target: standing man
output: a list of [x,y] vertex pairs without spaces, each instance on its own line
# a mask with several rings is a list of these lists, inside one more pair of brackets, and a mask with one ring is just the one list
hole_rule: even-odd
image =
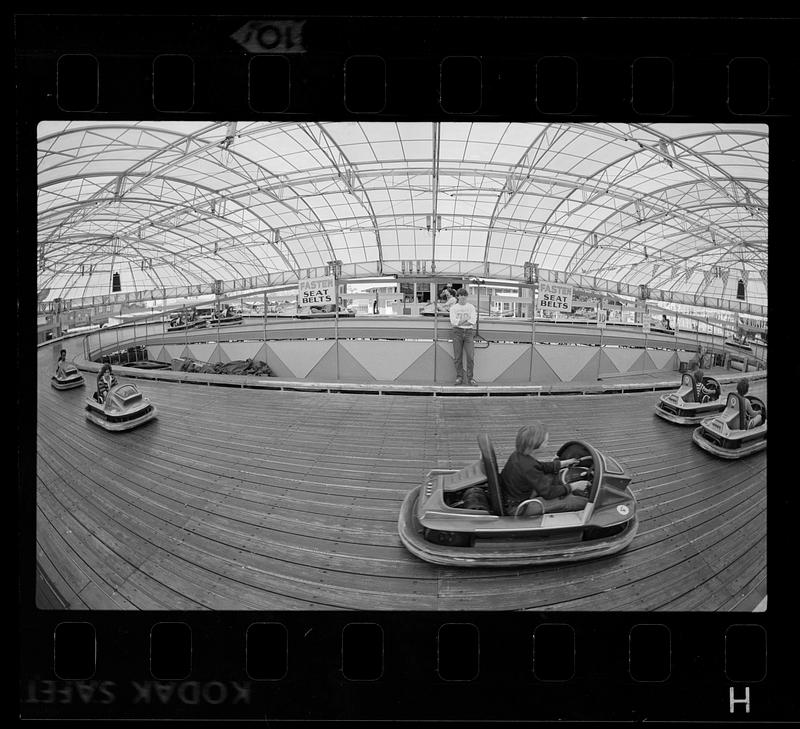
[[458,301],[450,307],[449,314],[451,325],[454,350],[454,362],[456,370],[456,385],[462,384],[464,380],[464,367],[462,359],[466,353],[466,378],[469,385],[477,384],[473,378],[474,350],[474,336],[477,323],[477,309],[467,301],[468,291],[462,287],[457,290]]

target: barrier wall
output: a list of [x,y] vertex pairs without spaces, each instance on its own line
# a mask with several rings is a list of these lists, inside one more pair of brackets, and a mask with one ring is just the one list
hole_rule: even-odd
[[[91,333],[85,341],[84,357],[97,361],[103,355],[136,345],[146,347],[149,359],[165,362],[186,358],[211,363],[250,359],[265,361],[276,377],[328,381],[396,383],[400,384],[449,383],[456,377],[449,323],[428,318],[413,320],[406,317],[357,319],[275,320],[256,320],[232,326],[169,332],[163,323],[128,325]],[[475,348],[474,378],[482,384],[520,384],[551,385],[589,382],[628,375],[677,371],[681,362],[696,357],[696,342],[629,327],[599,329],[590,325],[536,323],[535,332],[528,320],[491,320],[480,323],[482,345]]]
[[[275,376],[323,381],[340,380],[353,382],[440,383],[453,381],[455,374],[452,342],[321,340],[289,340],[285,341],[175,344],[150,347],[148,358],[166,362],[176,359],[189,358],[201,362],[229,362],[235,360],[254,359],[266,362]],[[637,373],[670,372],[678,369],[678,355],[673,351],[539,344],[533,346],[522,344],[492,343],[487,347],[475,348],[475,380],[485,384],[511,384],[530,383],[543,385],[595,381],[601,377]]]

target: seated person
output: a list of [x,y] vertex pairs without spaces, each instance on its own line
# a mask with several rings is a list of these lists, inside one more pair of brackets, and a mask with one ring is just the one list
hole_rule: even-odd
[[520,427],[516,439],[516,448],[507,461],[500,475],[500,482],[505,512],[512,515],[520,503],[530,498],[557,499],[565,500],[576,510],[582,509],[589,499],[581,493],[587,493],[591,482],[583,480],[567,484],[561,482],[560,471],[579,462],[576,458],[560,460],[540,461],[534,455],[535,451],[547,444],[549,437],[547,429],[541,422],[535,421],[531,425]]
[[449,309],[452,305],[457,303],[456,297],[451,293],[449,289],[444,289],[440,297],[439,305],[449,311]]
[[662,322],[661,322],[664,329],[670,330],[671,326],[669,320],[666,315],[662,315]]
[[699,365],[695,364],[695,368],[692,372],[695,382],[698,402],[702,402],[705,395],[710,398],[716,394],[716,390],[712,388],[707,388],[703,383],[704,373],[703,369],[699,367]]
[[740,379],[737,383],[736,387],[738,394],[742,396],[744,405],[747,430],[756,427],[763,423],[763,415],[759,412],[755,411],[746,396],[749,390],[749,381],[746,379]]
[[109,390],[118,383],[109,364],[103,364],[98,374],[97,381],[97,391],[94,398],[100,403],[104,403]]
[[60,378],[66,377],[65,369],[67,365],[66,360],[66,349],[61,349],[56,365],[55,377]]

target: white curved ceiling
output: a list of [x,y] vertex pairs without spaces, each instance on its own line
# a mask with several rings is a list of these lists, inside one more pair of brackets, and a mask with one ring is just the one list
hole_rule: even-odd
[[[380,274],[382,264],[410,259],[519,265],[531,260],[544,268],[684,293],[735,299],[738,278],[747,278],[747,301],[766,304],[768,194],[768,130],[765,124],[712,124],[372,123],[366,122],[41,122],[38,132],[38,290],[50,289],[46,297],[80,298],[110,293],[112,272],[119,272],[124,292],[305,270],[337,259]],[[440,225],[428,227],[433,214],[440,216]]]

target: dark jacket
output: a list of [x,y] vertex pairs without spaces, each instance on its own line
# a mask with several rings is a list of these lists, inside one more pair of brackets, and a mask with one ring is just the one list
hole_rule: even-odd
[[500,475],[500,480],[505,506],[513,508],[524,500],[538,496],[547,499],[562,497],[570,493],[569,486],[557,482],[557,475],[561,468],[561,461],[557,459],[542,462],[531,456],[522,454],[515,451],[509,458]]

